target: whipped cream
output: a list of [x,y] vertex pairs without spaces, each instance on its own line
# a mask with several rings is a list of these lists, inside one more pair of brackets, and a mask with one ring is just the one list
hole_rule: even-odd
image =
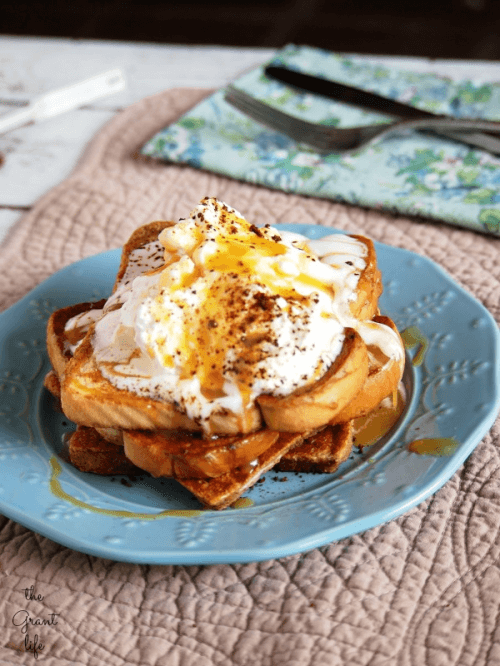
[[162,231],[158,240],[164,252],[159,252],[158,244],[148,244],[130,267],[105,307],[102,317],[97,321],[92,342],[97,363],[103,375],[116,386],[156,400],[172,402],[203,428],[212,413],[226,410],[239,414],[262,393],[283,396],[312,383],[322,376],[342,350],[345,326],[358,328],[361,335],[379,346],[388,357],[398,356],[400,345],[391,328],[371,322],[367,326],[353,318],[349,306],[355,298],[359,276],[366,265],[367,248],[364,243],[350,236],[336,234],[312,241],[298,234],[280,232],[268,226],[259,228],[247,222],[236,210],[213,198],[206,198],[193,210],[188,218]]
[[105,313],[122,305],[127,296],[129,286],[133,279],[144,273],[158,268],[164,264],[164,249],[159,241],[153,241],[131,251],[126,268],[112,295],[106,302],[103,309],[94,308],[74,316],[67,321],[65,327],[65,348],[74,354],[92,324],[96,322]]
[[64,351],[68,351],[72,354],[74,354],[77,348],[81,343],[93,323],[94,323],[101,317],[103,312],[102,309],[95,308],[83,312],[69,319],[66,323],[64,331],[65,335],[63,340],[64,346]]

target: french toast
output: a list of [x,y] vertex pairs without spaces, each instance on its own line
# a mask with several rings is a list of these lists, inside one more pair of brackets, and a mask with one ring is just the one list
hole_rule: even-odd
[[[298,432],[319,427],[331,421],[361,389],[368,375],[368,357],[366,347],[355,330],[347,329],[341,353],[323,376],[311,387],[281,399],[270,395],[260,395],[255,406],[245,408],[244,417],[238,417],[225,411],[215,412],[207,421],[211,433],[221,435],[246,434],[257,431],[264,426],[281,431]],[[92,349],[91,335],[93,330],[92,326],[67,364],[61,384],[61,399],[63,411],[70,420],[85,425],[98,428],[117,428],[131,430],[181,429],[198,432],[202,430],[200,423],[179,411],[174,404],[152,399],[115,387],[102,376],[96,364]]]
[[278,440],[257,457],[253,464],[238,467],[220,476],[209,479],[179,479],[178,482],[193,494],[205,508],[220,510],[231,506],[242,494],[256,483],[263,474],[275,466],[284,455],[295,446],[303,441],[303,433],[280,433]]
[[[333,419],[359,390],[367,376],[365,346],[349,331],[339,357],[344,361],[341,368],[334,364],[328,370],[312,387],[294,391],[293,405],[286,409],[287,399],[283,400],[265,395],[259,399],[259,405],[249,405],[237,416],[225,410],[212,412],[205,426],[212,434],[229,435],[256,431],[265,424],[270,428],[298,430],[317,427]],[[134,396],[132,401],[114,385],[109,383],[96,366],[92,345],[92,330],[83,341],[66,370],[62,391],[63,412],[73,421],[94,427],[119,427],[125,429],[161,429],[180,428],[196,431],[201,430],[200,423],[179,413],[173,403]],[[359,282],[362,286],[350,306],[353,316],[364,320],[366,314],[376,313],[381,289],[380,272],[377,267],[373,242],[361,236],[355,236],[366,248],[366,267],[360,271]],[[127,285],[126,273],[131,264],[130,258],[139,241],[150,240],[162,223],[151,223],[145,230],[138,230],[125,245],[114,294],[121,284]],[[295,423],[293,417],[298,415],[300,409],[301,419]]]
[[[348,457],[352,446],[352,420],[371,411],[385,396],[394,394],[401,378],[404,360],[401,338],[391,320],[378,315],[378,299],[383,288],[372,241],[360,236],[331,237],[317,258],[336,269],[343,280],[333,287],[321,286],[322,265],[309,274],[298,274],[302,283],[343,297],[341,318],[344,322],[333,361],[320,361],[317,371],[284,393],[263,391],[252,400],[242,397],[238,408],[229,407],[214,370],[219,361],[211,356],[214,338],[211,329],[219,328],[218,335],[233,334],[216,312],[209,311],[204,330],[195,355],[202,367],[202,392],[205,402],[221,398],[220,405],[208,414],[190,412],[185,403],[129,387],[126,382],[115,381],[125,365],[141,370],[158,351],[146,346],[147,354],[123,341],[134,303],[134,289],[149,289],[158,283],[162,292],[174,288],[165,268],[182,264],[182,242],[188,248],[190,241],[182,237],[183,229],[171,222],[158,221],[137,229],[123,248],[120,265],[111,296],[106,302],[79,304],[57,311],[48,321],[47,344],[53,369],[44,384],[55,395],[60,395],[63,412],[79,426],[70,443],[70,459],[80,470],[111,475],[130,465],[154,475],[172,477],[191,491],[205,507],[220,509],[230,505],[268,469],[276,465],[277,469],[316,472],[332,472]],[[245,242],[240,242],[234,230],[243,221],[222,203],[220,219],[228,218],[235,236],[220,242],[231,250],[228,260],[213,253],[205,259],[210,273],[220,271],[231,288],[239,271],[244,290],[251,292],[255,282],[247,255],[248,246],[273,256],[298,249],[314,263],[314,241],[282,239],[274,230],[245,226]],[[277,309],[277,300],[293,302],[296,310],[320,298],[293,294],[286,261],[276,271],[287,280],[274,296],[269,296],[260,282],[249,316],[239,302],[231,324],[240,326],[240,348],[250,360],[256,358],[253,345],[259,345],[264,337],[262,321]],[[113,324],[118,347],[99,355],[99,337],[104,321],[125,323]],[[260,269],[259,275],[267,289],[268,275]],[[231,371],[242,371],[237,357]],[[182,289],[189,284],[181,274]],[[231,303],[223,292],[222,303]],[[323,315],[329,320],[336,315]]]
[[126,456],[123,447],[105,440],[95,429],[84,426],[79,426],[69,439],[69,457],[72,464],[82,472],[90,472],[101,475],[118,475],[142,472]]
[[[275,431],[263,430],[242,438],[233,437],[220,437],[215,440],[203,440],[200,433],[179,430],[170,432],[170,443],[168,439],[169,431],[126,431],[116,428],[94,428],[86,426],[79,426],[69,442],[69,453],[72,464],[82,471],[111,475],[137,471],[141,466],[134,465],[125,455],[124,440],[129,443],[129,454],[132,460],[140,455],[140,449],[155,447],[156,454],[149,452],[149,461],[142,460],[142,470],[178,478],[209,478],[220,475],[237,466],[244,466],[256,459],[269,444],[277,441],[279,433]],[[286,465],[286,461],[294,452],[284,453],[281,466],[284,470],[330,472],[337,468],[341,461],[337,454],[338,450],[345,449],[348,456],[347,446],[351,441],[345,436],[352,431],[349,423],[329,430],[328,440],[334,453],[330,455],[325,445],[327,433],[315,435],[314,447],[308,450],[308,438],[303,439],[300,447],[300,463],[297,455],[293,457],[293,465]],[[68,341],[65,337],[65,326],[70,319],[98,306],[103,306],[101,301],[97,303],[84,303],[58,310],[52,316],[47,328],[47,346],[56,352],[49,356],[60,375],[71,357]],[[45,386],[55,398],[60,398],[60,386],[59,377],[55,370],[50,370],[45,377]],[[323,443],[321,457],[317,454],[319,437]],[[161,461],[162,457],[170,461],[170,469]],[[186,441],[198,446],[185,447]],[[135,442],[135,454],[130,452]],[[75,342],[75,335],[71,333],[70,337]],[[172,447],[172,439],[178,445]],[[80,336],[85,334],[80,328]],[[185,455],[180,455],[183,448]],[[172,470],[175,465],[177,473]]]
[[[333,473],[346,460],[352,450],[352,427],[350,423],[336,426],[329,426],[318,433],[307,438],[298,433],[280,433],[274,443],[249,464],[239,466],[214,478],[183,478],[173,477],[196,497],[205,508],[220,510],[226,508],[232,504],[247,490],[256,483],[265,472],[273,468],[279,471]],[[127,458],[123,447],[108,442],[94,429],[79,425],[69,442],[70,460],[80,471],[103,475],[134,474],[144,473],[144,469],[135,465]]]
[[310,473],[334,473],[342,463],[346,461],[351,453],[353,445],[353,420],[335,425],[329,425],[307,438],[283,455],[275,467],[279,471],[287,472],[288,471]]
[[123,440],[125,455],[135,464],[155,476],[166,476],[178,479],[195,478],[215,478],[235,468],[249,465],[267,449],[278,441],[281,433],[264,428],[256,432],[243,435],[219,437],[215,439],[204,439],[200,434],[181,430],[153,431],[136,430],[132,431],[123,430]]

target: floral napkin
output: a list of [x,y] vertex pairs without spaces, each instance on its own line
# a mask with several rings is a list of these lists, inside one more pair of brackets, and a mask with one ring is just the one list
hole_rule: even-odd
[[[500,236],[500,157],[451,140],[419,132],[395,135],[351,153],[323,155],[255,122],[224,101],[224,90],[219,90],[204,100],[175,122],[158,132],[141,150],[144,155],[172,162],[181,163],[275,189],[430,218]],[[443,76],[404,71],[310,47],[289,45],[276,54],[272,62],[363,88],[426,110],[455,116],[500,120],[500,82],[487,84],[466,80],[454,82]],[[341,127],[388,121],[388,117],[308,93],[302,93],[265,76],[263,65],[240,77],[234,84],[252,95],[293,115],[312,121]]]

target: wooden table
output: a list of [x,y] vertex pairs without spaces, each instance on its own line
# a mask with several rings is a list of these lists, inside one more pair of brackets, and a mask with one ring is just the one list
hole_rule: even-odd
[[[69,175],[92,136],[115,114],[125,107],[145,97],[166,89],[180,87],[215,88],[223,86],[245,71],[267,60],[273,53],[272,49],[250,48],[178,46],[40,38],[0,37],[0,114],[7,113],[48,91],[83,79],[111,68],[120,67],[127,77],[128,85],[126,90],[79,109],[40,123],[23,127],[0,136],[0,152],[5,159],[0,171],[0,242],[10,228],[34,203],[38,198]],[[415,70],[442,73],[455,78],[471,78],[488,81],[500,80],[500,63],[488,62],[443,61],[414,58],[368,57],[373,60]]]

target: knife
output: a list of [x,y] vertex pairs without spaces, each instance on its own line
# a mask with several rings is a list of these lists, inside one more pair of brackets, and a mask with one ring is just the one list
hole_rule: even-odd
[[126,85],[126,78],[120,69],[113,69],[79,82],[53,91],[41,96],[26,107],[14,112],[0,117],[0,133],[13,129],[32,122],[50,118],[89,103],[104,96],[123,90]]
[[[279,81],[299,90],[313,93],[348,104],[409,120],[428,118],[445,118],[454,117],[441,114],[435,114],[382,96],[378,94],[321,77],[300,72],[281,65],[268,65],[264,70],[265,76]],[[500,139],[494,134],[476,131],[447,131],[438,132],[449,138],[498,154],[500,150]]]

